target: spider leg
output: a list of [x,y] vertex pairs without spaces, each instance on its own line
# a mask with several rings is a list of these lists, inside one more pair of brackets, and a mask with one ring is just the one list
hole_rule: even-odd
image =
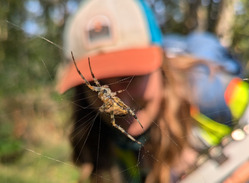
[[114,97],[112,98],[114,103],[116,103],[116,105],[118,105],[120,109],[124,110],[134,117],[137,121],[141,127],[142,129],[143,127],[141,123],[136,115],[131,109],[130,107],[126,105],[122,100],[121,102],[121,99],[117,97]]
[[125,91],[125,89],[121,90],[116,91],[116,93],[121,93]]
[[89,88],[94,91],[96,91],[96,89],[87,81],[78,68],[78,66],[77,65],[72,51],[71,50],[72,59],[76,69],[78,73],[85,82],[88,87]]
[[92,71],[91,65],[90,62],[90,58],[88,57],[89,68],[93,79],[95,84],[99,87],[101,87],[100,83],[99,82],[96,78]]
[[140,124],[141,128],[143,128],[143,127],[141,123],[134,112],[129,108],[127,109],[130,114],[131,115],[136,119],[139,124]]
[[138,141],[124,130],[124,129],[115,123],[115,117],[113,113],[112,112],[110,116],[112,121],[113,122],[111,122],[113,126],[123,133],[124,134],[130,139],[140,145],[141,145],[141,142]]

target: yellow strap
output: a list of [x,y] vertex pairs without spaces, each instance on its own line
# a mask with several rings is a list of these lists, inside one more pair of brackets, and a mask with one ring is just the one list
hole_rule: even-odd
[[[232,114],[233,118],[238,119],[242,116],[248,104],[249,96],[249,84],[241,79],[239,78],[234,78],[228,85],[224,95],[226,103],[228,106]],[[193,107],[191,110],[191,115],[199,124],[201,128],[200,133],[201,131],[201,135],[205,140],[205,141],[211,145],[215,145],[219,144],[222,138],[227,135],[231,133],[231,128],[223,124],[217,122],[200,113],[198,109]]]
[[209,145],[215,145],[219,144],[223,137],[231,133],[231,128],[223,124],[217,122],[209,118],[198,111],[199,110],[193,109],[195,110],[191,110],[191,115],[199,124],[201,128],[201,135]]

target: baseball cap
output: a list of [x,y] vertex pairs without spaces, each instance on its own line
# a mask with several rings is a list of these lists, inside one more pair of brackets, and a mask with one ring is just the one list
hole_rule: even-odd
[[189,54],[198,58],[204,59],[206,60],[220,65],[228,72],[235,75],[242,75],[242,70],[241,65],[238,59],[233,55],[229,51],[229,50],[222,45],[219,40],[218,37],[211,33],[207,32],[202,32],[194,31],[187,35],[173,34],[168,34],[164,36],[163,42],[163,46],[167,52],[167,56],[172,55],[172,56]]
[[78,74],[73,64],[71,53],[72,51],[78,67],[85,78],[89,81],[93,81],[88,64],[88,57],[89,57],[93,73],[98,80],[101,79],[116,77],[123,77],[133,75],[142,75],[150,73],[159,68],[162,64],[162,35],[151,10],[142,0],[85,0],[81,5],[77,12],[68,20],[64,34],[64,39],[65,55],[68,61],[59,77],[59,81],[57,88],[61,94],[71,88],[84,83],[82,79]]

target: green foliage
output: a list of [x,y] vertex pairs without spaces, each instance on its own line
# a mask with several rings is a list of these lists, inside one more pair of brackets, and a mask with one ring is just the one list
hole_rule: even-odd
[[249,67],[247,64],[249,60],[249,51],[248,53],[249,47],[249,12],[247,8],[248,6],[249,8],[249,1],[245,0],[241,0],[239,5],[237,5],[241,7],[238,7],[240,11],[237,14],[236,19],[234,24],[233,33],[233,47],[237,53],[241,56],[241,60],[242,60],[244,65],[246,65],[246,71],[249,72]]
[[[70,155],[68,141],[67,142],[68,134],[66,124],[69,119],[71,111],[66,99],[55,92],[56,73],[59,63],[63,60],[62,39],[62,32],[64,24],[64,20],[68,15],[67,11],[62,12],[61,20],[57,23],[54,19],[51,12],[57,7],[65,8],[67,0],[63,0],[59,3],[55,3],[51,1],[25,0],[21,1],[11,0],[1,2],[0,11],[0,170],[0,182],[76,182],[78,175],[74,167],[70,165],[65,165],[65,162],[69,162]],[[26,23],[31,20],[36,23],[41,31],[37,33],[29,33],[26,27]],[[32,12],[27,9],[27,3],[40,3],[41,14]],[[68,106],[68,108],[57,108],[61,105]],[[33,150],[38,150],[33,152],[27,150],[28,147]]]
[[22,147],[23,143],[21,140],[13,138],[11,135],[1,138],[0,143],[0,161],[3,163],[12,163],[16,161],[19,158],[23,151]]
[[[42,155],[37,155],[42,151],[39,149],[35,149],[35,151],[28,151],[20,158],[16,164],[0,164],[0,182],[7,183],[48,183],[73,183],[77,182],[79,175],[77,169],[70,164],[69,159],[64,159],[63,163],[57,162],[58,161],[53,161],[49,158],[57,157],[58,160],[62,156],[68,156],[69,148],[68,144],[63,141],[63,145],[61,146],[58,144],[52,148],[47,151],[47,147],[40,147],[47,152],[43,152]],[[59,157],[55,154],[60,154]]]
[[23,143],[21,139],[15,138],[15,136],[13,134],[13,126],[12,124],[5,121],[3,123],[1,119],[0,128],[0,162],[6,163],[9,162],[13,162],[18,158],[22,151],[22,147],[21,149]]

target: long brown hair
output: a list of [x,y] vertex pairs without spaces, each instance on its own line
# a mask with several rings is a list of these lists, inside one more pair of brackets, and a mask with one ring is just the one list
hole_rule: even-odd
[[[223,68],[208,61],[197,58],[187,55],[169,58],[165,58],[165,61],[162,67],[162,69],[164,76],[164,98],[162,104],[162,109],[158,121],[159,128],[154,127],[154,130],[151,130],[151,142],[154,152],[157,161],[155,161],[151,172],[147,178],[147,182],[158,182],[162,183],[166,182],[170,182],[170,171],[175,162],[180,158],[182,152],[185,147],[191,147],[191,144],[189,144],[189,139],[191,127],[195,122],[190,115],[190,108],[195,105],[192,95],[193,95],[193,90],[191,84],[190,73],[196,71],[192,69],[197,66],[202,65],[208,69],[210,78],[214,75],[214,73],[219,71],[223,71]],[[159,137],[154,135],[152,134],[160,134]]]
[[[148,142],[144,147],[146,149],[155,157],[151,165],[151,170],[146,179],[146,182],[160,182],[162,183],[170,181],[170,170],[174,163],[180,155],[185,146],[188,146],[188,137],[193,120],[190,116],[190,107],[192,103],[190,88],[188,77],[191,68],[201,64],[207,65],[209,68],[213,68],[208,63],[208,62],[184,55],[183,57],[165,58],[162,68],[162,73],[164,76],[164,94],[162,104],[162,109],[156,121],[150,130],[150,138]],[[111,135],[109,128],[105,123],[101,123],[101,117],[98,113],[98,109],[91,109],[89,103],[85,100],[81,99],[86,97],[85,91],[88,89],[84,86],[78,86],[75,90],[74,103],[75,103],[73,112],[74,124],[70,138],[73,150],[73,159],[76,164],[80,166],[87,163],[92,164],[93,172],[96,173],[97,169],[102,170],[111,174],[112,170],[115,166],[112,162],[112,146]],[[89,119],[92,120],[91,133],[89,133],[89,126],[85,123],[89,123]],[[93,173],[92,180],[96,180],[96,174]],[[103,179],[98,182],[105,182]],[[99,132],[101,124],[101,134]],[[101,153],[101,157],[97,155]],[[82,150],[84,146],[84,151]]]

